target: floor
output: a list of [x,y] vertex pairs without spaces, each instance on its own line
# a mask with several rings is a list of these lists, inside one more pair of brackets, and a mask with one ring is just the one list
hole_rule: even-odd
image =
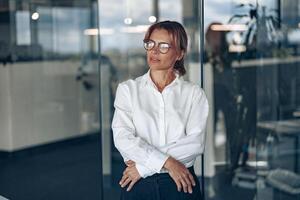
[[[101,174],[99,169],[100,163],[99,144],[97,135],[92,135],[83,138],[44,146],[14,153],[9,155],[0,154],[0,195],[12,200],[58,200],[62,199],[83,200],[100,200],[100,180]],[[256,189],[248,189],[235,186],[232,186],[229,174],[224,166],[217,166],[217,175],[213,178],[205,180],[205,193],[206,199],[213,200],[231,200],[236,199],[253,200],[256,193]],[[104,189],[104,200],[110,200],[119,199],[119,191],[118,180],[122,173],[123,166],[119,164],[122,162],[119,156],[113,152],[112,167],[113,177],[103,177]],[[257,199],[271,199],[271,197],[265,198],[270,192],[266,191],[267,194]],[[259,194],[263,195],[263,191]]]

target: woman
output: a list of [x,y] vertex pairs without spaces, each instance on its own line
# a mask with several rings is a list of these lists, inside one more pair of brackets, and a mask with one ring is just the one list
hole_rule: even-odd
[[180,76],[185,75],[184,59],[187,49],[187,35],[182,25],[177,22],[169,21],[164,21],[151,25],[144,37],[144,46],[147,52],[147,62],[150,69],[146,74],[133,80],[129,80],[119,84],[114,105],[115,111],[112,126],[115,145],[123,157],[127,166],[120,181],[122,189],[121,199],[150,199],[201,199],[201,195],[199,183],[193,169],[196,157],[204,151],[205,127],[208,114],[208,105],[206,97],[203,91],[198,85],[184,81]]

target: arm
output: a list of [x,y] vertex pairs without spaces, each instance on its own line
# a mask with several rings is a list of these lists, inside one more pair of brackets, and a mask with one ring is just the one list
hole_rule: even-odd
[[[159,172],[163,166],[168,157],[168,155],[155,148],[155,147],[149,144],[141,138],[136,135],[135,129],[134,125],[132,121],[132,109],[129,89],[125,84],[120,84],[117,89],[115,103],[114,102],[115,110],[112,125],[114,141],[116,147],[121,153],[124,156],[135,162],[139,166],[140,164],[141,168],[137,167],[140,171],[142,176],[144,176],[148,168],[153,172]],[[142,166],[148,166],[147,168]],[[144,170],[140,169],[143,168]]]
[[161,150],[166,153],[170,156],[165,163],[164,167],[168,170],[170,175],[175,182],[177,186],[179,192],[182,188],[186,192],[192,193],[192,186],[195,186],[195,182],[193,176],[187,169],[183,163],[186,163],[195,159],[199,155],[203,152],[204,148],[205,134],[205,128],[208,115],[208,103],[205,95],[202,89],[198,86],[196,86],[193,93],[193,102],[191,106],[186,126],[185,134],[186,136],[181,138],[175,142],[164,146]]
[[180,139],[173,143],[168,144],[159,149],[163,152],[171,156],[182,163],[186,163],[193,160],[198,156],[203,153],[204,149],[205,139],[205,130],[209,109],[208,102],[206,97],[202,89],[198,85],[194,90],[193,98],[193,102],[188,119],[186,127],[186,136]]
[[[193,99],[193,103],[190,112],[186,127],[186,136],[180,139],[173,143],[168,144],[160,148],[160,152],[161,151],[168,155],[172,157],[181,163],[187,163],[193,160],[198,156],[204,151],[205,135],[205,128],[209,109],[207,99],[202,89],[197,85],[194,90]],[[138,171],[142,173],[144,178],[152,175],[156,173],[156,172],[146,167],[145,165],[137,163],[136,166]]]

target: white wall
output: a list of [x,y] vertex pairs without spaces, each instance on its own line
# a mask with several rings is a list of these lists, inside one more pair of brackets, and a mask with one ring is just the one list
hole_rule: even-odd
[[58,140],[75,136],[80,134],[79,125],[79,98],[78,94],[79,86],[75,79],[76,73],[79,63],[77,62],[66,62],[60,61],[58,62],[45,62],[41,63],[37,62],[27,63],[26,62],[13,65],[12,70],[11,88],[12,94],[12,116],[13,148],[17,149]]
[[110,98],[110,69],[108,65],[102,64],[101,69],[101,101],[102,105],[101,109],[102,115],[102,152],[103,170],[103,174],[107,175],[112,173],[111,172],[111,164],[110,166],[111,160],[111,128],[110,119],[112,114],[110,110],[112,102]]
[[[99,109],[99,99],[98,76],[96,69],[88,80],[94,84],[94,89],[90,91],[83,89],[81,82],[76,81],[77,70],[81,62],[71,61],[50,61],[48,62],[29,62],[17,63],[4,67],[0,65],[0,151],[13,151],[75,137],[81,136],[99,129],[98,115]],[[102,96],[103,110],[102,122],[105,126],[102,127],[103,143],[102,151],[103,159],[103,174],[111,174],[111,150],[110,119],[111,115],[110,111],[111,101],[109,93],[110,85],[108,84],[110,72],[108,66],[102,66]],[[97,68],[97,60],[89,64]]]
[[9,151],[16,150],[36,145],[73,137],[81,135],[80,130],[80,125],[81,113],[79,101],[80,98],[79,93],[80,85],[75,79],[79,62],[71,61],[66,62],[60,61],[54,62],[27,62],[10,65],[5,68],[1,67],[0,76],[0,123],[1,127],[0,131],[0,149]]
[[10,99],[11,97],[9,87],[10,89],[10,84],[9,86],[10,81],[9,70],[10,70],[9,65],[4,66],[0,64],[0,151],[3,150],[11,150],[12,148],[11,126],[11,112]]
[[[205,143],[204,162],[204,176],[207,177],[213,177],[215,174],[215,168],[214,164],[215,158],[214,148],[213,135],[214,135],[213,130],[213,123],[214,125],[213,118],[213,87],[213,78],[212,67],[208,65],[204,65],[203,73],[204,90],[208,100],[209,104],[209,112],[206,129],[206,139]],[[189,80],[200,85],[201,83],[201,74],[200,63],[190,63],[188,67],[188,72]],[[194,167],[196,175],[201,175],[201,157],[197,157],[195,165]]]
[[213,177],[215,174],[215,161],[214,140],[214,116],[213,118],[214,110],[214,103],[213,98],[214,100],[213,93],[213,73],[212,69],[214,69],[209,64],[205,64],[204,67],[203,71],[204,75],[204,89],[208,100],[209,106],[209,112],[206,130],[206,144],[205,155],[204,160],[205,158],[204,168],[205,176],[208,177]]

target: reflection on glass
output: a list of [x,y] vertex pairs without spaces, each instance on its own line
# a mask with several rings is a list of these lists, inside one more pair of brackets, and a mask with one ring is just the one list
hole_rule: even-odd
[[31,41],[30,34],[30,16],[28,11],[17,11],[16,14],[16,24],[17,40],[17,44],[20,45],[30,45]]
[[[76,5],[70,1],[33,1],[5,0],[0,2],[1,6],[0,17],[0,94],[0,151],[6,153],[29,149],[33,147],[82,136],[87,143],[73,143],[69,146],[55,147],[60,153],[52,155],[53,151],[31,153],[23,160],[1,158],[0,183],[0,194],[12,199],[25,198],[20,188],[24,188],[37,199],[43,199],[45,193],[52,194],[51,199],[61,198],[65,195],[79,195],[79,190],[74,191],[71,184],[80,182],[85,194],[84,198],[97,199],[100,184],[97,180],[100,175],[98,171],[100,152],[97,135],[91,133],[99,131],[99,101],[98,92],[100,88],[98,73],[98,36],[100,31],[101,45],[101,96],[103,144],[103,168],[106,199],[114,199],[111,195],[118,195],[118,188],[110,187],[118,184],[123,162],[111,143],[110,123],[113,110],[113,101],[117,84],[127,79],[138,77],[147,71],[143,40],[144,33],[148,26],[156,21],[169,19],[181,22],[188,32],[190,43],[187,61],[188,71],[185,79],[200,83],[200,37],[205,37],[204,62],[204,84],[211,108],[212,114],[207,129],[207,152],[205,169],[209,171],[206,184],[207,198],[214,199],[239,199],[241,195],[247,199],[298,199],[299,167],[300,84],[299,53],[300,36],[299,25],[299,1],[265,0],[254,0],[242,1],[232,0],[221,2],[216,0],[204,1],[204,36],[200,35],[199,26],[199,1],[101,0],[99,5],[100,27],[96,24],[98,4],[94,1],[76,1]],[[30,166],[18,171],[17,166]],[[123,23],[126,18],[133,19],[127,24]],[[17,179],[12,178],[18,172],[22,172]],[[42,188],[37,187],[32,192],[33,184]],[[77,149],[76,153],[66,150]],[[59,185],[51,184],[53,179]],[[66,189],[61,191],[60,183]],[[60,171],[62,165],[66,171]]]
[[[221,10],[214,1],[206,2],[204,10],[214,10],[219,15],[213,17],[208,14],[205,18],[206,30],[205,37],[206,77],[213,73],[213,83],[212,88],[214,96],[213,106],[214,110],[214,134],[217,169],[218,173],[226,175],[226,179],[231,183],[227,190],[233,191],[236,186],[248,194],[249,199],[294,199],[299,198],[299,194],[295,191],[299,182],[298,165],[298,159],[299,143],[298,139],[300,123],[298,114],[299,106],[299,79],[298,54],[298,41],[297,37],[298,21],[298,0],[290,4],[285,1],[233,1]],[[222,199],[238,199],[234,191],[230,196],[223,195]],[[220,188],[219,193],[224,194]]]

